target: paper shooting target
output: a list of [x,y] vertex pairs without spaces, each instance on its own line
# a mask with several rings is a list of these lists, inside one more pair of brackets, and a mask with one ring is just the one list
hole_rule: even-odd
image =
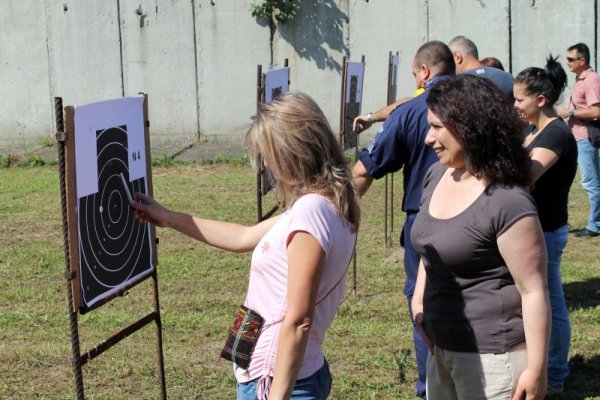
[[[271,102],[283,94],[288,93],[289,89],[289,83],[290,67],[285,67],[279,69],[271,70],[266,73],[264,79],[263,97],[266,104]],[[266,169],[262,169],[262,186],[261,190],[263,195],[265,195],[273,189],[275,181],[270,171]]]
[[344,135],[344,149],[346,150],[357,146],[357,135],[352,127],[354,119],[360,115],[362,96],[362,91],[364,72],[364,63],[360,62],[347,62],[346,73],[345,91],[346,95],[345,102],[345,113],[343,133]]
[[77,191],[76,216],[79,260],[80,310],[84,312],[100,305],[121,291],[129,288],[141,281],[153,271],[153,236],[149,224],[140,224],[134,218],[129,202],[132,194],[138,192],[148,194],[143,108],[143,97],[133,97],[75,107],[75,147]]
[[79,211],[78,215],[80,251],[81,281],[84,302],[88,304],[108,291],[145,272],[151,263],[150,237],[148,226],[140,224],[134,220],[132,208],[128,205],[128,193],[146,192],[144,177],[129,183],[130,187],[126,188],[121,180],[120,173],[125,177],[125,182],[129,182],[127,134],[125,125],[97,132],[98,193],[79,198]]

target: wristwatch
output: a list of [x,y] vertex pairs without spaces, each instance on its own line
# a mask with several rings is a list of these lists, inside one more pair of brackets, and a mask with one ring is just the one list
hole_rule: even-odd
[[568,112],[568,116],[569,118],[573,118],[574,116],[574,110],[569,110]]
[[366,116],[367,123],[368,122],[373,122],[373,116],[371,112],[369,112]]

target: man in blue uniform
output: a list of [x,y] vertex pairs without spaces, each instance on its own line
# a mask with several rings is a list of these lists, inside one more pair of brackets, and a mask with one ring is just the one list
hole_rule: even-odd
[[[426,100],[430,88],[446,75],[454,75],[455,67],[452,52],[442,41],[430,41],[419,47],[413,61],[413,74],[417,83],[423,82],[426,89],[425,93],[400,105],[392,111],[368,148],[360,151],[357,162],[353,169],[353,179],[361,196],[367,191],[373,181],[390,173],[403,169],[403,178],[404,192],[402,202],[402,210],[407,214],[400,240],[404,248],[404,263],[406,278],[404,293],[408,301],[409,311],[415,285],[419,262],[419,257],[412,245],[410,238],[410,231],[419,206],[421,196],[423,179],[428,169],[437,159],[435,152],[423,142],[429,129]],[[417,393],[419,397],[425,398],[425,375],[427,355],[427,346],[413,325],[413,336],[418,370]],[[375,120],[370,117],[367,122]]]

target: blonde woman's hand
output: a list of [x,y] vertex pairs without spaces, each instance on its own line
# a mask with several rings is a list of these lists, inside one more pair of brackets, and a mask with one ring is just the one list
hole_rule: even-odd
[[129,204],[134,210],[134,218],[141,223],[151,223],[160,227],[168,227],[168,218],[170,211],[162,206],[155,200],[151,197],[141,193],[135,193]]

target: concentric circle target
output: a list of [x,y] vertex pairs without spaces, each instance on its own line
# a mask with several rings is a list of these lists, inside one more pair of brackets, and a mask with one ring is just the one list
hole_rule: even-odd
[[[79,199],[78,218],[81,286],[84,304],[88,306],[126,285],[140,275],[152,269],[150,234],[148,225],[139,224],[133,217],[133,209],[129,206],[127,188],[131,194],[137,192],[146,193],[146,186],[144,177],[129,182],[127,134],[125,125],[98,131],[96,135],[97,141],[98,192]],[[124,187],[122,175],[128,188]]]

